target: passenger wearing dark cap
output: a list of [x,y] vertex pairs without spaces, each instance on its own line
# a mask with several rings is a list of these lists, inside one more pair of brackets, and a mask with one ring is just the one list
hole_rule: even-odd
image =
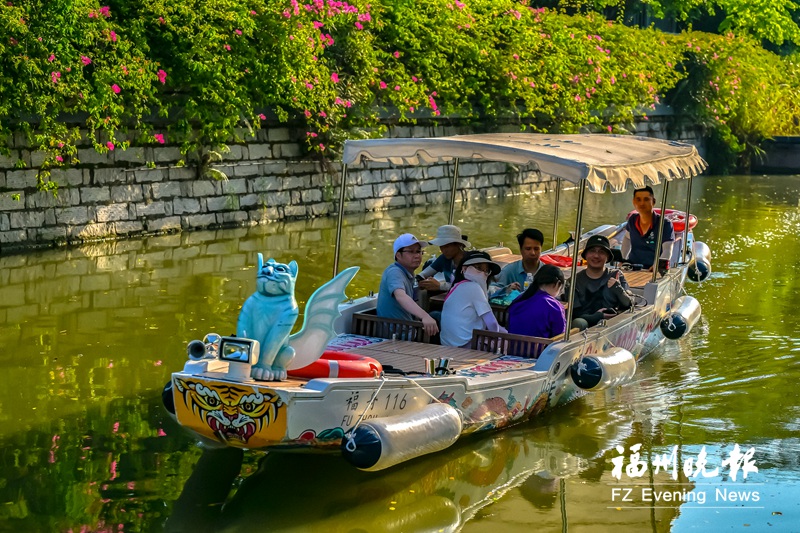
[[470,345],[473,329],[507,332],[499,325],[488,301],[488,287],[489,279],[500,272],[500,267],[487,253],[478,251],[465,252],[461,262],[457,268],[453,285],[446,297],[442,312],[440,337],[442,345],[466,347]]
[[490,294],[492,298],[506,294],[514,290],[522,291],[525,287],[525,283],[529,273],[532,278],[543,264],[540,260],[544,238],[543,234],[539,229],[527,228],[517,235],[521,255],[522,259],[505,266],[496,280],[490,287]]
[[[605,267],[606,263],[613,260],[613,254],[607,238],[601,235],[594,235],[589,238],[581,256],[587,263],[586,269],[576,274],[575,298],[573,309],[573,322],[571,327],[577,327],[581,329],[595,325],[602,319],[610,319],[618,313],[631,307],[632,301],[627,292],[629,288],[624,276],[619,270],[610,271]],[[568,286],[561,298],[566,298],[570,292]]]

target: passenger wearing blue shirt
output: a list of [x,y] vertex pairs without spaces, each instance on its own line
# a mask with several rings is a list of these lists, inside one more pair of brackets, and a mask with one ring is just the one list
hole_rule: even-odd
[[435,335],[439,330],[435,320],[415,302],[414,272],[420,265],[422,261],[422,248],[428,244],[420,241],[413,234],[407,233],[398,237],[394,242],[393,246],[395,262],[384,270],[381,279],[377,303],[377,316],[383,317],[407,320],[414,320],[415,317],[422,321],[426,333],[431,336]]
[[[428,242],[429,245],[439,246],[441,254],[417,276],[420,288],[427,290],[450,290],[455,274],[455,266],[461,262],[466,248],[472,247],[457,225],[445,225],[438,228],[436,238]],[[438,273],[442,273],[445,281],[438,281],[434,277]]]
[[[659,223],[663,218],[654,212],[655,199],[653,189],[649,186],[634,190],[633,204],[637,212],[628,219],[626,228],[627,232],[623,239],[622,248],[623,257],[631,264],[640,264],[645,268],[652,271],[656,250]],[[668,270],[674,242],[674,230],[672,224],[669,220],[663,219],[663,232],[661,252],[659,259],[659,270]]]
[[544,237],[539,229],[527,228],[516,236],[520,247],[521,260],[506,265],[489,288],[489,297],[494,298],[507,294],[514,290],[523,291],[528,274],[533,278],[542,265],[540,259]]

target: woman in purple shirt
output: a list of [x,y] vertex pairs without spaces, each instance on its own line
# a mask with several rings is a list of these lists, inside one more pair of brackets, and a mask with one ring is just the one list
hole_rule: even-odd
[[566,323],[564,309],[558,298],[564,288],[565,280],[563,273],[558,267],[551,265],[543,265],[535,275],[533,281],[526,291],[513,301],[508,310],[508,329],[509,333],[548,338],[565,333]]

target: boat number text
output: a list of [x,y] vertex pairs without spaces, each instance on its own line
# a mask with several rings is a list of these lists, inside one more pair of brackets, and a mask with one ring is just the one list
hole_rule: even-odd
[[[404,410],[408,404],[407,399],[407,393],[392,393],[390,392],[385,395],[380,394],[368,409],[368,413],[364,416],[364,420],[378,417],[378,414],[368,414],[377,408],[387,411]],[[352,413],[359,410],[359,405],[365,405],[359,401],[360,397],[360,392],[353,392],[345,401],[347,414],[343,417],[342,426],[347,427],[353,425],[360,415],[360,413]],[[367,402],[370,396],[363,400]]]

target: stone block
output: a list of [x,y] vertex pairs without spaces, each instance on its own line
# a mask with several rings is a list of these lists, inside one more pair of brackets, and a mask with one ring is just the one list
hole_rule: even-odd
[[284,207],[284,216],[288,218],[300,218],[306,216],[306,207],[297,205],[288,205]]
[[312,216],[318,217],[327,215],[331,213],[333,205],[329,202],[323,202],[317,203],[306,207],[310,208]]
[[288,143],[284,144],[276,144],[273,149],[276,158],[288,158],[299,157],[301,154],[301,149],[299,144],[295,143]]
[[56,209],[56,219],[58,224],[76,225],[83,224],[87,224],[90,220],[87,207],[85,206],[75,206],[77,207],[72,207]]
[[438,180],[433,180],[429,180],[423,181],[419,183],[419,190],[426,193],[439,190],[438,184]]
[[122,203],[120,204],[113,204],[105,206],[98,206],[95,208],[96,212],[96,220],[99,222],[105,222],[123,220],[127,220],[129,216],[128,204]]
[[393,168],[394,169],[387,169],[382,171],[381,173],[383,177],[383,181],[388,182],[395,182],[404,180],[403,172],[401,169],[397,169]]
[[301,203],[301,194],[299,190],[292,190],[294,191],[290,191],[290,199],[289,203],[292,205],[296,205]]
[[6,156],[0,153],[0,169],[10,169],[14,168],[20,158],[20,152],[16,150],[9,150],[9,156]]
[[282,180],[282,185],[284,190],[289,190],[293,189],[306,188],[310,187],[310,178],[307,176],[288,176]]
[[84,177],[84,173],[82,169],[76,169],[55,169],[51,170],[51,174],[49,179],[60,187],[74,186],[72,187],[83,185]]
[[181,160],[183,157],[178,147],[153,147],[153,161],[157,163],[175,163]]
[[243,179],[234,179],[221,182],[222,190],[222,194],[245,194],[247,191],[247,180]]
[[322,199],[322,191],[318,189],[310,189],[301,191],[301,199],[303,203],[309,203],[320,202]]
[[256,143],[249,145],[249,149],[250,159],[256,160],[263,159],[271,159],[273,155],[271,145],[264,143]]
[[168,217],[146,220],[146,229],[150,232],[162,232],[180,230],[181,228],[181,219],[177,215]]
[[81,277],[80,292],[105,291],[109,290],[111,286],[111,274],[100,273],[96,273],[90,276],[85,276]]
[[64,226],[57,226],[53,227],[44,227],[36,229],[35,241],[44,242],[50,243],[56,241],[65,241],[67,238],[67,228]]
[[477,176],[481,174],[481,170],[479,164],[475,163],[469,163],[463,162],[459,164],[459,176]]
[[398,186],[393,183],[382,183],[374,186],[375,196],[382,197],[392,197],[398,194],[399,190]]
[[184,195],[182,188],[182,182],[155,182],[150,185],[151,196],[155,199],[170,198]]
[[365,200],[365,206],[367,210],[377,210],[386,209],[389,202],[389,198],[380,198],[374,199],[370,198]]
[[216,219],[217,217],[217,224],[224,225],[237,224],[241,224],[248,221],[248,213],[244,211],[232,211],[230,212],[218,213]]
[[224,160],[228,161],[232,160],[236,161],[240,161],[244,158],[246,151],[242,145],[228,145],[229,151],[223,155]]
[[290,140],[289,130],[286,128],[271,128],[267,130],[268,138],[270,142],[281,142]]
[[92,182],[96,185],[121,184],[128,182],[128,175],[124,170],[116,168],[103,168],[101,169],[94,169],[92,177]]
[[279,191],[282,187],[282,180],[274,176],[263,176],[249,181],[250,192],[260,192]]
[[24,229],[40,227],[44,225],[45,215],[43,211],[25,211],[23,212],[12,212],[10,215],[10,229]]
[[268,193],[266,196],[266,205],[271,207],[278,206],[282,206],[286,205],[290,203],[290,195],[287,191],[278,192]]
[[192,198],[176,198],[172,200],[173,206],[173,214],[175,215],[192,214],[200,212],[200,204],[199,200]]
[[195,181],[191,183],[191,189],[190,196],[197,197],[212,196],[217,194],[216,187],[215,188],[216,183],[206,180],[201,181]]
[[12,189],[23,189],[36,187],[37,183],[37,171],[32,169],[26,170],[18,170],[8,171],[6,174],[6,187]]
[[[119,185],[110,187],[110,198],[112,202],[119,203],[123,203],[141,201],[143,198],[142,186],[138,185]],[[161,184],[154,183],[152,186],[154,187]]]
[[408,203],[406,197],[402,196],[394,196],[389,199],[388,206],[390,208],[396,208],[407,207]]
[[218,196],[216,197],[210,197],[206,199],[207,210],[212,212],[219,211],[239,210],[239,202],[237,196]]
[[[26,197],[24,192],[20,191],[9,191],[7,192],[0,193],[0,211],[11,211],[26,209]],[[18,200],[12,199],[15,194],[20,195]]]
[[165,170],[161,169],[137,169],[134,173],[134,183],[145,183],[160,182],[164,181],[165,175]]
[[110,191],[109,187],[84,187],[80,189],[80,199],[82,204],[87,204],[110,201]]
[[434,165],[427,168],[427,178],[440,178],[446,175],[450,175],[450,170],[448,166],[441,164],[437,165]]
[[289,167],[286,162],[278,161],[269,161],[261,164],[263,170],[263,174],[267,176],[279,176],[287,174],[289,171]]
[[74,242],[77,241],[89,241],[98,240],[114,236],[113,225],[109,223],[92,223],[86,224],[73,225],[66,227],[66,234],[68,241]]
[[248,194],[239,197],[239,202],[240,208],[250,207],[259,205],[259,196],[255,194]]
[[9,231],[4,231],[0,232],[0,244],[6,244],[22,242],[26,240],[26,230],[11,230]]
[[93,148],[79,148],[78,150],[77,157],[82,164],[91,165],[114,165],[114,152],[110,151],[106,153],[99,153]]
[[168,169],[168,176],[169,180],[191,180],[197,178],[197,173],[196,169],[187,167],[173,167]]
[[232,167],[233,172],[228,172],[229,178],[232,173],[233,176],[240,177],[256,176],[261,174],[261,169],[259,163],[241,163],[236,165]]
[[118,149],[114,151],[116,161],[119,162],[139,164],[143,165],[146,162],[145,151],[143,147],[132,146],[125,150]]
[[127,235],[131,234],[140,233],[144,231],[143,223],[140,221],[119,221],[114,223],[114,231],[119,235]]
[[135,208],[135,217],[165,215],[165,201],[153,201],[155,202],[133,204]]
[[373,189],[371,185],[362,185],[360,186],[352,187],[352,198],[358,199],[362,199],[371,198],[373,195]]
[[216,218],[214,214],[204,214],[200,215],[191,215],[182,217],[182,225],[187,228],[202,228],[210,226],[216,224]]
[[10,222],[10,218],[8,214],[0,214],[0,231],[6,231],[10,229],[11,229]]

